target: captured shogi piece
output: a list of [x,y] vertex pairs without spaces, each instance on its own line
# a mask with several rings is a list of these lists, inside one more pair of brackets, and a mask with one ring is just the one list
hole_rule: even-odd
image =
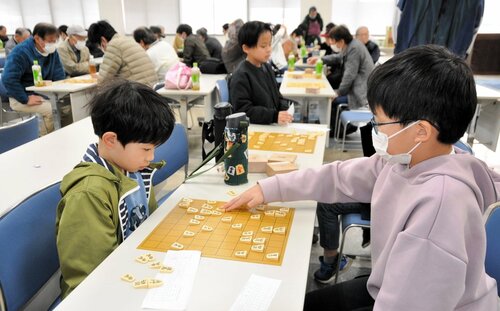
[[[243,209],[226,212],[221,209],[225,202],[194,199],[182,199],[145,239],[137,248],[164,252],[168,250],[198,250],[202,252],[202,256],[222,259],[274,265],[281,265],[285,252],[290,230],[293,222],[294,214],[294,208],[263,205],[254,211]],[[203,215],[203,218],[195,219],[200,214],[201,210],[206,209],[207,204],[211,205],[214,211],[220,211],[220,215]],[[144,257],[144,262],[148,262],[149,258]]]
[[325,134],[320,132],[289,134],[285,133],[252,132],[249,138],[248,149],[253,150],[271,151],[280,152],[309,153],[313,153],[315,149],[317,137]]

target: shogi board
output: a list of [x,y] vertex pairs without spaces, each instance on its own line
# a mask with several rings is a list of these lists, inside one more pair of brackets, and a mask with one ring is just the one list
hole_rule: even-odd
[[[222,212],[221,216],[209,215],[197,225],[190,225],[189,220],[200,214],[201,208],[208,200],[193,199],[189,206],[198,209],[198,213],[188,214],[187,209],[179,207],[182,199],[145,239],[137,248],[141,249],[164,252],[172,248],[172,244],[176,242],[184,246],[183,250],[200,250],[203,257],[207,257],[272,265],[281,265],[284,255],[294,215],[294,209],[290,208],[285,217],[266,216],[263,211],[257,210],[253,213],[245,209]],[[242,232],[253,231],[252,240],[256,238],[266,238],[263,253],[251,251],[251,247],[254,243],[249,244],[241,242]],[[263,233],[260,228],[268,226],[279,227],[287,227],[284,235],[273,233]],[[265,255],[271,253],[279,253],[278,260],[268,260]],[[234,256],[237,251],[248,251],[248,256],[244,258]],[[225,202],[217,201],[211,204],[214,210],[224,205]],[[265,210],[278,210],[282,207],[265,205]],[[195,233],[194,237],[184,237],[183,233],[187,230]],[[226,216],[233,216],[230,223],[222,222],[221,219]],[[213,231],[209,232],[201,231],[204,225],[212,227]],[[250,219],[250,215],[261,214],[260,220]],[[242,229],[233,229],[231,224],[238,224],[242,224]]]
[[254,132],[249,134],[249,141],[248,148],[254,150],[285,152],[306,153],[310,154],[314,152],[316,144],[317,136],[322,135],[323,134],[318,132],[301,134],[274,133]]
[[286,85],[289,88],[324,88],[326,87],[324,82],[319,82],[299,81],[288,81]]

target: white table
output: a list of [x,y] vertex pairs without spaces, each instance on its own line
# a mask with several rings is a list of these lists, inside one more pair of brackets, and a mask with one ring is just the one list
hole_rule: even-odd
[[[280,88],[280,91],[283,97],[296,100],[302,103],[303,107],[308,106],[316,102],[319,109],[319,118],[320,124],[324,124],[328,127],[330,126],[331,112],[331,101],[336,97],[336,93],[332,88],[325,75],[323,74],[321,79],[310,78],[298,79],[292,79],[288,76],[293,73],[287,71],[284,75],[283,81]],[[325,87],[320,89],[319,94],[312,94],[306,93],[305,88],[301,87],[287,87],[287,82],[319,82],[323,83]],[[307,113],[308,109],[302,109],[303,113]],[[329,140],[326,140],[327,146]]]
[[0,176],[4,177],[0,183],[0,217],[13,208],[24,199],[45,187],[61,180],[65,174],[69,173],[81,160],[85,151],[90,143],[97,142],[97,137],[94,135],[90,117],[73,124],[4,153],[0,154]]
[[226,75],[224,74],[200,74],[200,90],[194,90],[190,89],[186,90],[177,90],[162,88],[157,91],[162,96],[171,98],[180,102],[180,114],[181,122],[187,129],[188,127],[187,117],[188,103],[201,97],[203,97],[204,103],[204,116],[206,121],[212,119],[214,110],[213,109],[217,99],[216,100],[215,88],[217,80],[225,79]]
[[[199,266],[187,310],[228,310],[252,274],[283,280],[269,310],[302,310],[306,287],[316,203],[311,201],[300,201],[283,205],[297,208],[282,265],[276,266],[215,259],[202,257]],[[148,269],[141,265],[134,263],[134,258],[146,252],[136,248],[143,240],[169,212],[182,197],[202,198],[218,200],[227,200],[231,198],[226,193],[229,189],[240,193],[265,176],[264,174],[249,174],[249,183],[237,187],[226,186],[223,181],[223,175],[214,169],[204,174],[186,182],[122,244],[107,258],[58,306],[57,310],[139,310],[147,291],[133,289],[131,285],[120,280],[120,276],[126,273],[144,276]],[[251,131],[289,132],[293,129],[324,130],[326,135],[319,136],[314,154],[298,154],[297,162],[301,168],[318,167],[322,164],[327,128],[321,125],[298,125],[286,127],[262,126],[250,126]],[[151,252],[159,259],[164,258],[160,252]],[[151,271],[151,277],[156,273]]]
[[[65,95],[70,94],[71,107],[72,109],[73,122],[80,120],[88,116],[88,112],[84,108],[89,100],[89,96],[86,91],[96,86],[98,82],[90,83],[65,83],[62,80],[54,82],[50,85],[41,87],[31,86],[26,88],[27,91],[31,91],[48,96],[51,103],[54,123],[54,128],[58,130],[61,126],[61,122],[60,113],[57,106],[58,100]],[[73,77],[72,79],[91,79],[90,75],[82,75],[84,76]]]
[[[467,132],[468,134],[468,143],[472,145],[475,138],[477,139],[494,151],[498,148],[497,144],[500,131],[500,91],[476,84],[476,88],[478,103],[473,119],[472,119]],[[480,78],[480,76],[476,76],[476,78]]]

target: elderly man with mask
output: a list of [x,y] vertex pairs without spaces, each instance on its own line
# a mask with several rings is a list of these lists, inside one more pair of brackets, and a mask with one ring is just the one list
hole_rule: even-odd
[[82,26],[75,25],[68,27],[67,32],[68,37],[57,49],[58,52],[65,71],[70,76],[77,76],[87,74],[89,73],[89,61],[90,55],[89,50],[86,46],[87,31]]
[[9,100],[11,108],[16,111],[22,112],[37,113],[41,114],[43,118],[40,124],[40,131],[42,135],[54,130],[52,111],[50,101],[46,98],[33,92],[27,92],[26,87],[34,85],[32,69],[34,61],[37,61],[41,68],[43,80],[50,80],[55,81],[64,79],[65,75],[63,67],[56,49],[57,29],[54,25],[46,23],[38,23],[35,27],[33,33],[33,37],[26,40],[18,45],[10,54],[2,75],[2,80],[9,95]]
[[30,37],[30,35],[29,31],[25,28],[17,28],[13,37],[9,39],[10,40],[6,42],[5,49],[5,56],[7,57],[14,48],[16,46],[24,41]]

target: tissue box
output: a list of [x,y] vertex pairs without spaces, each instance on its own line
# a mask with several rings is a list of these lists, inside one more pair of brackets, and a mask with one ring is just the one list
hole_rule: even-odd
[[272,162],[267,164],[266,173],[269,176],[273,176],[277,174],[281,174],[291,172],[297,170],[298,168],[297,164],[288,162]]
[[293,163],[296,161],[297,157],[297,155],[295,154],[287,154],[277,153],[273,153],[269,159],[269,162],[288,162]]

